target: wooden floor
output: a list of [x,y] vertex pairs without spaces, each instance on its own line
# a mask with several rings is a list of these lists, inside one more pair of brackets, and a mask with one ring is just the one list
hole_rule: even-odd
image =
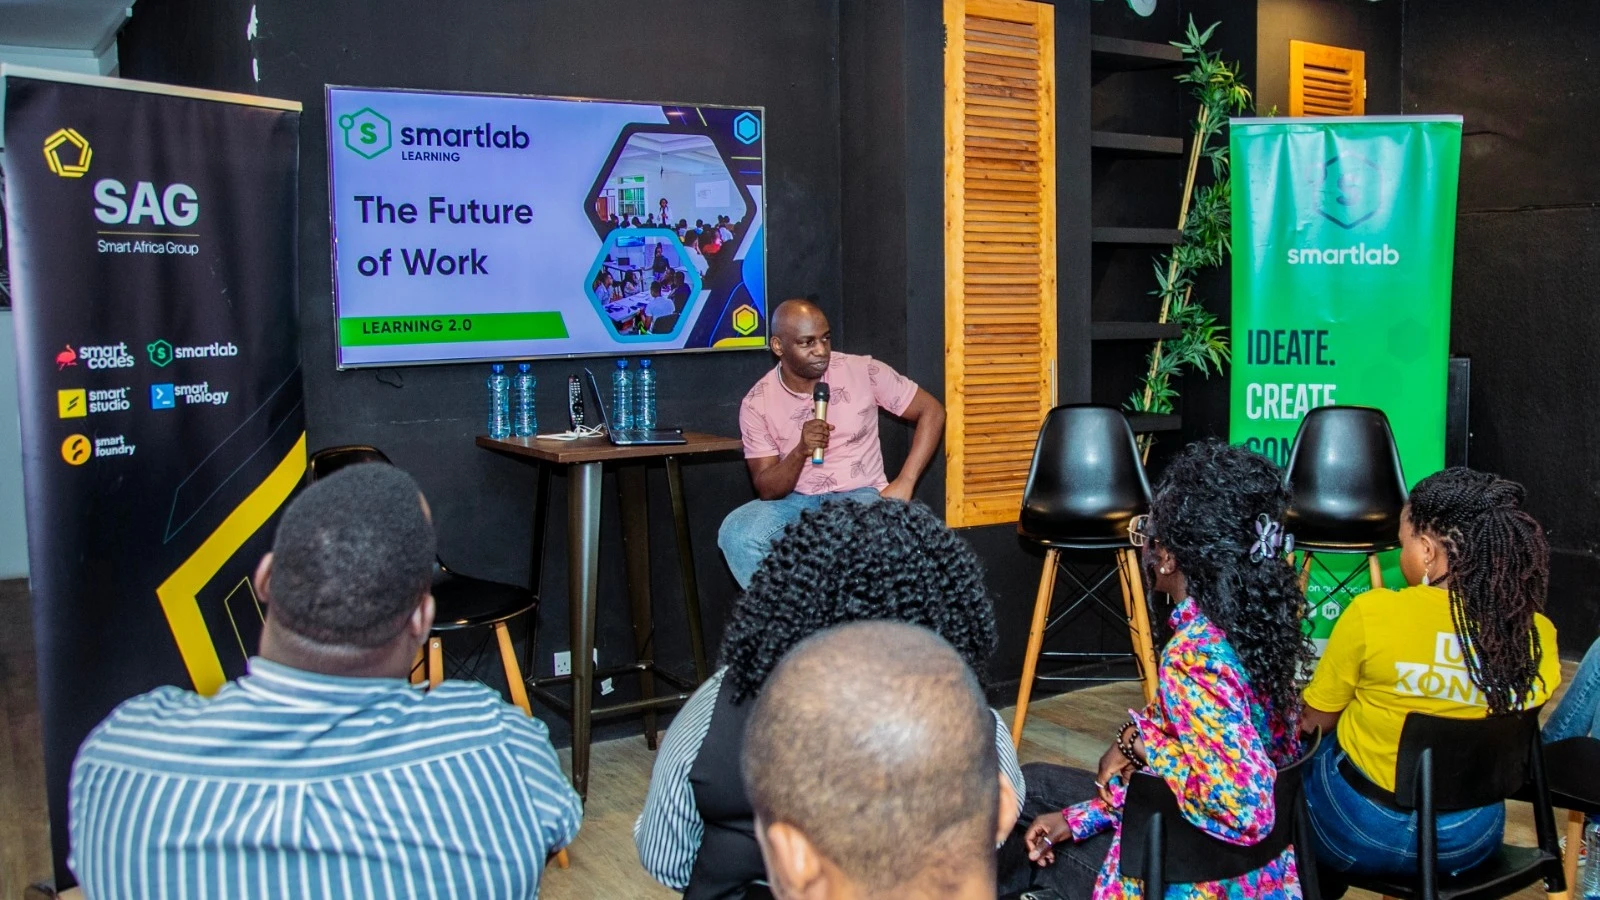
[[[35,670],[25,584],[0,581],[0,618],[11,626],[0,630],[0,900],[18,900],[27,884],[49,879],[51,864],[35,686]],[[568,871],[550,867],[545,874],[541,896],[553,900],[594,900],[601,898],[675,898],[678,894],[653,882],[638,864],[631,828],[643,802],[653,758],[642,736],[595,745],[591,757],[591,789],[580,834],[571,848],[572,866]],[[1108,745],[1110,732],[1141,701],[1137,684],[1121,683],[1097,686],[1033,703],[1019,756],[1023,762],[1046,762],[1091,768]],[[1508,837],[1513,843],[1533,844],[1529,807],[1512,803]],[[1518,897],[1539,900],[1543,891],[1529,888]],[[1571,678],[1576,664],[1564,663],[1564,677]]]

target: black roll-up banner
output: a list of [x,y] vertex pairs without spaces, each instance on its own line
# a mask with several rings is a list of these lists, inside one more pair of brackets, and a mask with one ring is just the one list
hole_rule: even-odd
[[304,473],[305,431],[297,327],[297,190],[299,103],[9,67],[5,68],[5,166],[33,615],[49,806],[58,887],[74,883],[67,869],[67,785],[75,749],[118,702],[159,685],[175,684],[210,693],[241,672],[263,622],[249,577],[269,543],[275,515]]

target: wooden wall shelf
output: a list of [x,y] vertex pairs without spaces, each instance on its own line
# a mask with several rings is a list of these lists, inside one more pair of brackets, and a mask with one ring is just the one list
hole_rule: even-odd
[[1176,339],[1182,335],[1182,326],[1176,323],[1165,323],[1132,321],[1114,322],[1092,322],[1091,329],[1091,340],[1099,342],[1106,341],[1150,341]]
[[1091,67],[1115,71],[1128,71],[1175,66],[1182,62],[1181,51],[1169,44],[1125,39],[1094,35],[1091,39]]
[[1092,240],[1094,244],[1142,246],[1171,246],[1176,244],[1181,236],[1181,232],[1174,228],[1100,227],[1093,227],[1092,232]]
[[1184,152],[1184,139],[1180,138],[1106,131],[1091,132],[1091,149],[1102,154],[1126,157],[1179,157]]

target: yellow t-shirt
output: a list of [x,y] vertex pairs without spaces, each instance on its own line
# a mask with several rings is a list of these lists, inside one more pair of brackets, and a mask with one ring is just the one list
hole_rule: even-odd
[[[1447,591],[1436,586],[1413,586],[1400,590],[1376,589],[1356,597],[1337,622],[1312,679],[1303,694],[1307,705],[1326,712],[1344,711],[1337,725],[1338,742],[1363,774],[1384,789],[1393,790],[1399,739],[1406,714],[1411,711],[1452,718],[1469,719],[1487,716],[1487,700],[1469,678],[1452,621]],[[1535,615],[1535,628],[1543,654],[1530,705],[1544,704],[1559,684],[1561,673],[1554,626],[1544,615]]]

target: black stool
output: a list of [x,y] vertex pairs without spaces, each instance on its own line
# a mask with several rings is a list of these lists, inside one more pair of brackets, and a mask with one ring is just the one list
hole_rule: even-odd
[[[1552,803],[1544,773],[1544,754],[1539,734],[1538,707],[1482,719],[1453,719],[1412,712],[1405,717],[1396,764],[1393,808],[1418,815],[1418,868],[1414,879],[1345,876],[1351,886],[1398,898],[1487,900],[1510,895],[1543,877],[1548,894],[1564,894],[1566,889],[1554,824]],[[1527,798],[1533,806],[1538,845],[1532,849],[1503,844],[1483,863],[1456,876],[1439,874],[1437,855],[1437,813],[1478,808],[1518,797]]]
[[[1550,801],[1554,807],[1568,810],[1566,833],[1566,847],[1563,859],[1564,876],[1569,889],[1576,892],[1577,864],[1582,845],[1585,815],[1600,814],[1600,739],[1580,736],[1544,745],[1544,766]],[[1589,865],[1600,865],[1600,860],[1592,860]]]
[[[1151,492],[1133,432],[1125,416],[1112,406],[1064,405],[1051,409],[1041,428],[1024,493],[1018,525],[1018,534],[1047,548],[1032,620],[1012,730],[1013,742],[1020,745],[1037,664],[1046,632],[1061,624],[1082,602],[1093,601],[1095,610],[1103,607],[1096,592],[1112,575],[1109,572],[1090,586],[1059,561],[1061,549],[1113,551],[1124,604],[1123,611],[1147,701],[1154,697],[1157,671],[1148,609],[1138,559],[1127,532],[1131,521],[1149,510]],[[1083,593],[1051,622],[1050,617],[1056,573],[1064,567]],[[1095,653],[1050,653],[1054,656],[1113,657],[1123,654]]]
[[1144,897],[1164,897],[1166,885],[1211,882],[1240,877],[1265,866],[1293,845],[1304,898],[1320,898],[1309,840],[1309,819],[1302,791],[1303,765],[1316,754],[1321,738],[1320,728],[1305,741],[1305,750],[1297,761],[1277,771],[1273,798],[1275,814],[1273,830],[1254,845],[1244,846],[1225,841],[1193,825],[1183,816],[1175,796],[1163,778],[1146,771],[1136,772],[1131,779],[1122,812],[1121,876],[1144,882]]
[[[531,715],[526,684],[512,644],[507,623],[535,608],[539,600],[533,592],[519,586],[480,579],[458,573],[437,559],[432,590],[437,610],[434,625],[425,649],[423,663],[416,673],[434,687],[446,677],[446,661],[450,662],[453,672],[473,673],[477,666],[471,662],[480,659],[490,639],[496,640],[512,703]],[[308,460],[307,483],[313,482],[350,465],[368,463],[392,464],[378,448],[362,445],[350,445],[321,449]],[[487,629],[482,642],[465,663],[447,658],[443,646],[443,633]],[[530,633],[529,647],[534,643]]]
[[[1286,530],[1294,535],[1295,548],[1302,551],[1301,592],[1308,587],[1313,551],[1366,554],[1371,587],[1383,587],[1377,553],[1399,546],[1400,516],[1409,496],[1390,425],[1383,411],[1374,408],[1333,406],[1314,409],[1307,413],[1298,431],[1283,478],[1292,489],[1292,498],[1286,517]],[[1340,580],[1327,596],[1348,590],[1354,571]]]

